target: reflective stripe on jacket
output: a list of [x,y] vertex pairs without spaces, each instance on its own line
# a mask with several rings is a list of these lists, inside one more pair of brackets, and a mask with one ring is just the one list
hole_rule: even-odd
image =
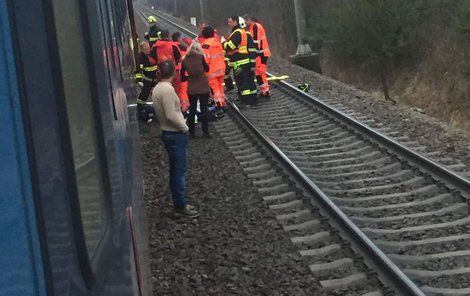
[[[247,41],[247,33],[244,29],[240,28],[238,28],[233,31],[228,38],[228,39],[224,44],[223,46],[226,51],[228,55],[233,55],[236,53],[244,54],[248,54]],[[233,40],[237,33],[238,34],[240,35],[240,41],[236,42]]]
[[141,78],[148,81],[154,81],[156,78],[156,71],[158,67],[157,66],[151,58],[145,54],[141,52],[139,56],[140,65],[140,69],[142,76]]
[[249,39],[252,41],[252,38],[248,37],[247,31],[236,25],[228,38],[226,42],[223,43],[223,47],[225,50],[230,62],[229,63],[230,66],[235,68],[240,66],[249,64],[251,63],[248,48]]
[[207,77],[217,77],[220,72],[224,75],[226,66],[225,61],[225,53],[221,43],[215,38],[209,38],[204,40],[202,47],[205,57],[206,62],[209,66],[209,72],[207,73]]
[[258,48],[258,53],[263,55],[267,57],[271,56],[271,53],[268,42],[265,29],[261,24],[256,22],[252,25],[249,29]]

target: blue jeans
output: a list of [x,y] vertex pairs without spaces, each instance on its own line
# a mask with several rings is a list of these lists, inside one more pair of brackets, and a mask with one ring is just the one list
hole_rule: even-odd
[[168,153],[170,165],[170,187],[174,206],[178,208],[183,208],[187,205],[185,185],[185,178],[187,167],[187,156],[188,134],[186,133],[162,131],[162,140]]

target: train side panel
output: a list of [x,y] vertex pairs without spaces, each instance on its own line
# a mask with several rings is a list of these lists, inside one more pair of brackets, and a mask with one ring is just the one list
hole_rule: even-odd
[[10,26],[7,7],[5,2],[0,2],[0,9],[0,55],[0,105],[0,116],[1,120],[0,131],[0,263],[0,295],[16,296],[29,295],[46,295],[46,287],[44,274],[42,266],[43,260],[40,246],[38,229],[34,226],[37,224],[35,208],[32,191],[27,150],[23,129],[23,120],[16,81],[12,41],[10,37]]
[[[128,110],[128,98],[134,99],[132,52],[129,47],[130,34],[125,1],[101,0],[97,1],[59,0],[37,1],[8,1],[10,16],[13,24],[14,48],[18,86],[24,123],[33,195],[36,199],[37,224],[29,225],[29,230],[38,231],[43,249],[43,261],[38,266],[43,268],[44,286],[57,295],[150,295],[146,249],[147,234],[143,207],[142,186],[140,174],[139,145],[135,110]],[[128,218],[132,206],[134,210],[135,241],[133,245]],[[140,270],[136,270],[136,262],[140,263]]]

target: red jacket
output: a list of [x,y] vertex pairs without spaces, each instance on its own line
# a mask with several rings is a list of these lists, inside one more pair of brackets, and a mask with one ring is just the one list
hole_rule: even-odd
[[156,64],[169,60],[173,62],[175,66],[179,64],[181,60],[181,54],[179,49],[173,41],[163,40],[158,40],[154,45],[151,50],[150,56],[155,60]]

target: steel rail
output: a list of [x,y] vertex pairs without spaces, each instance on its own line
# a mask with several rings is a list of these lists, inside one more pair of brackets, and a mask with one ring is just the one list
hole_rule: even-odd
[[384,147],[396,155],[403,157],[408,161],[415,164],[443,182],[447,185],[451,185],[456,189],[466,194],[470,194],[470,181],[461,176],[457,173],[443,166],[413,150],[405,146],[383,134],[364,124],[354,119],[340,111],[335,109],[311,95],[301,91],[294,86],[286,82],[282,81],[277,83],[283,87],[283,89],[289,92],[293,95],[301,98],[309,102],[314,104],[317,108],[339,120],[353,130],[357,131],[374,142]]
[[[355,245],[361,248],[361,254],[371,261],[375,267],[379,269],[382,276],[384,276],[386,281],[392,284],[395,289],[402,295],[425,295],[408,276],[407,276],[350,220],[312,180],[308,177],[275,145],[272,140],[255,126],[252,121],[247,118],[232,101],[227,100],[231,110],[238,118],[273,154],[307,191],[314,196],[316,200],[321,206],[343,230],[348,236],[354,240]],[[281,84],[295,95],[298,96],[302,95],[317,103],[323,109],[329,113],[334,114],[338,114],[338,117],[346,117],[348,116],[330,107],[287,83],[283,82]],[[195,37],[197,36],[194,32],[168,19],[157,12],[146,9],[171,25],[177,28],[189,36]],[[375,136],[379,138],[380,134],[366,126],[348,117],[352,123],[361,126],[361,129],[373,131]],[[406,148],[394,142],[397,145]],[[387,138],[388,141],[393,141]]]
[[[457,173],[418,153],[383,134],[339,111],[311,95],[299,90],[294,86],[285,81],[275,82],[274,83],[281,86],[295,96],[303,99],[314,104],[319,109],[333,116],[354,130],[359,132],[376,143],[383,146],[387,149],[393,151],[396,155],[404,157],[407,160],[417,165],[446,184],[450,185],[466,194],[470,194],[470,180],[468,180]],[[194,37],[198,36],[194,32],[159,15],[164,20],[189,35]],[[268,76],[273,77],[275,76],[269,73]],[[158,14],[154,11],[148,10],[153,13]],[[468,195],[466,198],[470,198]]]

